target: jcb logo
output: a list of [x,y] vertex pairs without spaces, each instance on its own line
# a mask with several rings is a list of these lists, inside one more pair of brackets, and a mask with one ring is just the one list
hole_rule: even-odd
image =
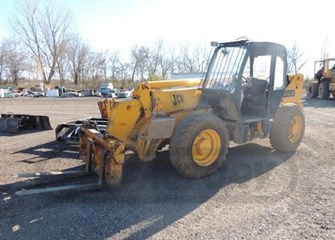
[[285,98],[286,97],[294,97],[295,95],[295,91],[293,90],[286,90],[284,93],[283,97]]
[[171,98],[172,100],[173,106],[176,106],[184,102],[184,100],[183,95],[179,94],[171,94]]

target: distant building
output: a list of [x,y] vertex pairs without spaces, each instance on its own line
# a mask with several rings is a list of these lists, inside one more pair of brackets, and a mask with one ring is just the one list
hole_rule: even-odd
[[200,78],[204,77],[205,73],[201,72],[199,73],[173,73],[171,74],[171,78],[172,80],[181,79],[185,79]]

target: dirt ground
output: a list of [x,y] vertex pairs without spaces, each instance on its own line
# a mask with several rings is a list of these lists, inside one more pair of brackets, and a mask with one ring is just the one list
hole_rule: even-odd
[[[78,158],[78,149],[74,146],[63,145],[56,142],[54,130],[44,131],[26,131],[15,135],[0,133],[0,239],[202,239],[335,239],[335,146],[335,100],[324,101],[313,99],[305,99],[306,132],[303,141],[295,154],[286,154],[274,151],[266,139],[230,148],[227,160],[218,173],[200,180],[191,180],[181,177],[170,164],[167,152],[159,153],[156,159],[150,162],[142,162],[134,157],[125,163],[123,180],[120,186],[96,191],[55,193],[23,196],[15,196],[15,191],[34,186],[43,187],[55,184],[82,183],[93,179],[83,177],[72,179],[64,177],[37,179],[13,178],[16,173],[82,168],[82,163]],[[14,99],[0,99],[0,113],[6,112],[48,115],[54,129],[60,123],[80,118],[99,117],[97,104],[98,98],[76,98],[58,99],[36,98],[18,98]]]

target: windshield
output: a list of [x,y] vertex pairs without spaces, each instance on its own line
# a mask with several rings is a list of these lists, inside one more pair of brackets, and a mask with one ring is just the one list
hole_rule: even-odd
[[204,83],[203,88],[208,89],[226,90],[232,93],[234,92],[237,78],[239,73],[247,50],[246,48],[246,44],[235,46],[220,46],[214,51]]

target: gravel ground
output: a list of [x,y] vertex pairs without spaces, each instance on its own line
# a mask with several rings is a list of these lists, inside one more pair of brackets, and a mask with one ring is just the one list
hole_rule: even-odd
[[[335,161],[334,157],[335,121],[335,99],[325,101],[310,99],[305,101],[306,130],[303,142],[295,154],[287,154],[276,152],[271,148],[268,139],[230,148],[227,160],[217,174],[198,180],[191,180],[181,177],[173,168],[168,159],[168,152],[161,152],[152,162],[142,162],[134,157],[125,163],[123,181],[120,186],[96,191],[58,193],[22,196],[14,195],[15,191],[31,186],[43,187],[52,184],[80,183],[96,179],[83,177],[70,179],[64,177],[37,179],[19,179],[12,176],[17,173],[82,168],[82,163],[78,158],[77,147],[63,145],[55,142],[54,130],[46,131],[24,131],[16,135],[0,133],[0,239],[242,239],[335,239]],[[86,117],[99,117],[97,98],[50,99],[44,98],[17,98],[15,99],[0,99],[0,112],[6,112],[48,115],[54,129],[59,123]]]

